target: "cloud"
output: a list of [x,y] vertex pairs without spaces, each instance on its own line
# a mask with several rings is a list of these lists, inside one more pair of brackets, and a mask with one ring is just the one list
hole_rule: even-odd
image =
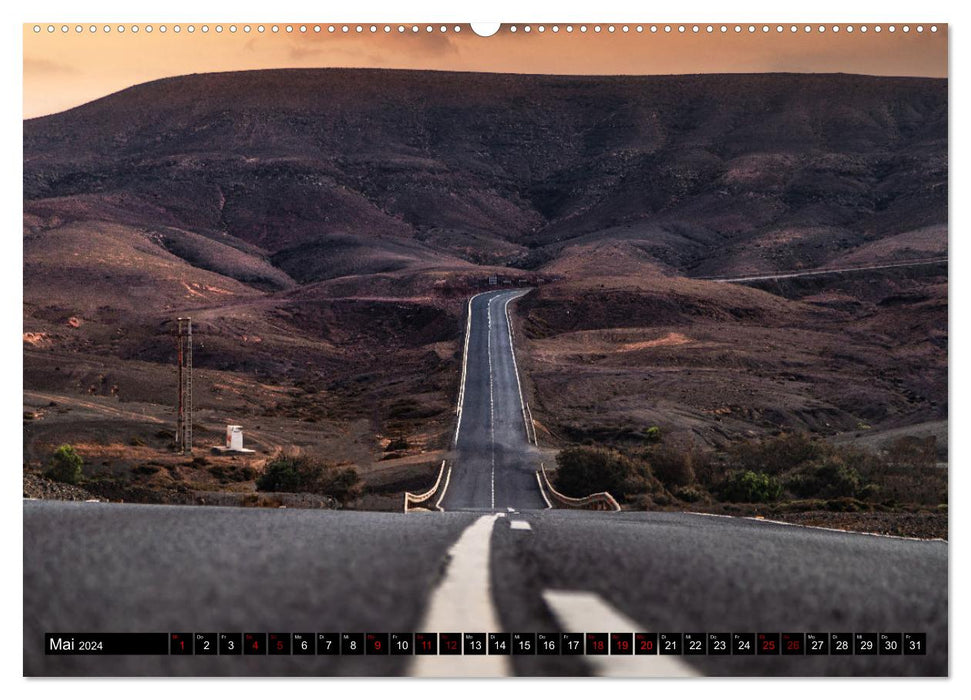
[[465,38],[451,33],[431,32],[426,31],[398,33],[396,29],[391,34],[364,32],[360,34],[327,33],[299,35],[291,38],[287,54],[290,59],[297,62],[317,59],[329,56],[343,56],[380,57],[375,63],[379,65],[394,61],[394,57],[407,56],[410,60],[431,59],[442,59],[459,54],[459,45]]
[[31,77],[65,77],[79,74],[79,72],[75,67],[46,59],[32,58],[25,57],[23,64],[24,75]]

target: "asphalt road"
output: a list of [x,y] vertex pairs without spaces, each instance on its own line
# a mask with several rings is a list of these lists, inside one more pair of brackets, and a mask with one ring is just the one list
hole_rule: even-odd
[[768,280],[774,280],[848,273],[866,271],[875,271],[899,268],[946,264],[949,260],[945,256],[931,259],[861,266],[774,273],[735,277],[699,277],[694,279],[726,283],[741,283]]
[[[673,513],[616,513],[546,510],[533,473],[537,457],[527,438],[505,306],[518,292],[490,292],[473,298],[461,415],[449,485],[441,504],[446,511],[408,514],[24,501],[24,671],[26,675],[610,675],[946,675],[948,671],[948,544],[797,527],[756,520]],[[438,656],[105,656],[45,656],[44,632],[303,632],[747,632],[926,632],[927,656]]]
[[439,504],[443,510],[472,510],[541,509],[547,506],[540,492],[535,473],[539,466],[538,453],[528,441],[523,402],[508,322],[507,305],[525,291],[513,290],[489,292],[473,297],[470,304],[470,320],[465,355],[464,387],[448,486]]
[[[405,514],[25,501],[24,506],[24,670],[26,675],[397,675],[421,672],[544,675],[695,673],[718,675],[942,675],[947,673],[947,544],[843,533],[740,519],[685,514],[540,511],[493,516],[470,512]],[[669,657],[512,656],[501,659],[507,665],[480,669],[473,657],[433,657],[445,666],[421,665],[432,657],[370,656],[104,657],[44,656],[44,631],[324,632],[497,631],[480,627],[484,609],[504,632],[609,631],[628,620],[641,631],[662,632],[927,632],[928,656],[785,656],[677,657],[679,667],[664,666]]]

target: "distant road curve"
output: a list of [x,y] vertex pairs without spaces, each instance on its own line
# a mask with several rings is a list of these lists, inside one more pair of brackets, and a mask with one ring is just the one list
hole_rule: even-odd
[[852,272],[930,265],[948,262],[948,257],[944,257],[915,260],[877,265],[836,268],[826,268],[803,271],[784,272],[769,274],[738,277],[723,277],[711,276],[693,277],[693,279],[725,283],[737,283],[814,276]]

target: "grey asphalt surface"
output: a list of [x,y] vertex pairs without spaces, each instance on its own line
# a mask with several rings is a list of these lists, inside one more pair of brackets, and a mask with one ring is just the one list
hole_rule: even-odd
[[[430,595],[449,562],[448,549],[478,515],[464,512],[408,514],[137,505],[28,501],[24,503],[24,671],[26,675],[401,675],[410,657],[206,657],[44,656],[44,632],[120,631],[133,632],[412,632],[417,630]],[[945,675],[947,671],[947,543],[912,541],[691,514],[542,511],[510,514],[496,521],[490,544],[492,596],[504,632],[561,632],[541,597],[543,590],[592,591],[619,611],[653,632],[927,632],[928,656],[772,657],[681,657],[702,673],[714,675]],[[515,673],[526,675],[585,675],[591,670],[582,657],[512,657]],[[527,520],[531,530],[512,530],[511,520]]]
[[[417,632],[437,584],[451,571],[449,549],[485,510],[502,510],[490,537],[491,591],[487,592],[503,630],[455,629],[459,632],[563,632],[542,597],[544,591],[591,592],[649,632],[926,632],[927,656],[680,656],[701,674],[724,676],[927,676],[948,674],[948,545],[694,514],[546,510],[533,474],[537,457],[526,437],[503,305],[516,291],[490,293],[474,298],[463,415],[450,483],[442,504],[447,511],[410,514],[24,501],[24,673],[31,676],[310,675],[374,676],[407,674],[412,656],[45,656],[44,632]],[[520,675],[587,675],[594,669],[581,657],[512,656],[512,668]],[[531,529],[511,529],[511,522],[525,520]],[[463,657],[453,657],[459,676]]]
[[26,675],[303,675],[381,675],[405,673],[405,657],[133,657],[44,656],[42,649],[44,632],[413,632],[420,622],[423,603],[441,573],[447,549],[476,517],[466,513],[421,515],[285,509],[258,509],[25,501],[24,506],[24,670]]
[[458,438],[453,453],[451,476],[440,507],[446,510],[505,510],[509,508],[520,510],[546,508],[535,477],[540,458],[528,439],[505,307],[507,302],[525,293],[522,289],[484,293],[473,298],[471,305],[471,323],[468,340],[466,376]]

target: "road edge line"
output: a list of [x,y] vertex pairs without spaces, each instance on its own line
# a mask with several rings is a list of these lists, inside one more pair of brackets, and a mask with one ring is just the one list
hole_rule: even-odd
[[465,390],[467,371],[467,365],[469,341],[471,328],[472,308],[473,301],[479,296],[490,293],[490,291],[477,293],[469,298],[467,308],[467,318],[465,339],[463,353],[462,370],[461,374],[460,387],[456,408],[457,422],[452,444],[456,446],[460,431],[462,419]]
[[941,542],[947,544],[949,540],[942,538],[922,538],[854,530],[848,530],[844,529],[790,522],[753,516],[739,516],[724,514],[689,511],[681,511],[685,514],[689,515],[755,521],[753,522],[774,524],[846,534],[857,535],[921,542]]
[[543,487],[542,482],[539,471],[534,472],[536,477],[540,492],[543,498],[546,503],[547,507],[546,509],[551,509],[553,508],[552,504],[547,496]]
[[452,467],[449,463],[448,469],[446,474],[444,486],[440,495],[435,504],[435,506],[439,511],[443,511],[441,507],[441,503],[444,498],[446,492],[450,482],[450,478]]
[[[524,400],[513,338],[511,321],[509,313],[509,305],[511,301],[521,298],[530,292],[528,290],[521,293],[509,297],[504,304],[504,313],[507,323],[507,330],[512,358],[514,367],[520,401],[525,433],[526,431],[527,442],[530,442],[530,431],[526,413],[526,405]],[[535,437],[532,441],[535,446],[536,444]]]

